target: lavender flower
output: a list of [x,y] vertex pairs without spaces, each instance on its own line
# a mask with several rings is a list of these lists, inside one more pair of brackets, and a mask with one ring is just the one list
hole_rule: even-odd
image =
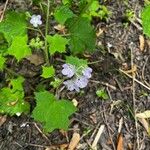
[[88,79],[91,78],[92,74],[91,76],[92,70],[92,68],[88,67],[86,68],[82,71],[83,75]]
[[74,66],[70,64],[64,64],[63,67],[62,74],[68,77],[68,78],[72,78],[69,80],[67,80],[63,82],[65,86],[66,86],[69,91],[73,91],[74,90],[78,92],[81,90],[79,89],[82,89],[86,87],[89,81],[88,81],[90,77],[91,79],[92,68],[88,67],[87,67],[83,69],[82,70],[82,67],[80,71],[78,67],[76,70],[75,66]]
[[86,77],[82,76],[76,79],[76,84],[80,89],[81,87],[81,89],[86,87],[88,83],[88,79]]
[[41,15],[32,15],[31,18],[30,23],[35,27],[39,27],[37,26],[42,24],[41,18]]
[[63,67],[62,74],[68,77],[69,78],[73,77],[74,73],[75,75],[76,69],[75,71],[75,66],[68,64],[64,64]]
[[80,91],[80,90],[75,81],[76,80],[70,79],[72,80],[68,80],[63,82],[65,84],[63,85],[67,85],[66,86],[69,91],[73,91],[74,90],[78,92]]

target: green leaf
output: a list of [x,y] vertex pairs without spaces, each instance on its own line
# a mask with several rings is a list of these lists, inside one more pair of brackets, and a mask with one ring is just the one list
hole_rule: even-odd
[[3,57],[1,53],[0,56],[0,71],[3,70],[6,59],[6,58]]
[[10,84],[10,88],[6,87],[0,90],[0,113],[2,113],[3,115],[3,113],[11,115],[21,115],[21,113],[25,112],[25,113],[29,112],[29,110],[30,108],[28,103],[24,101],[24,92],[22,84],[24,81],[25,80],[21,77],[17,77],[19,78],[13,79],[11,80],[9,86]]
[[48,67],[42,66],[42,75],[40,75],[44,78],[47,78],[54,77],[55,73],[55,68],[54,70],[53,66]]
[[72,11],[71,11],[67,5],[63,5],[63,6],[58,7],[55,12],[54,14],[55,20],[59,23],[63,25],[66,21],[66,20],[75,16]]
[[100,89],[96,91],[96,95],[100,98],[104,99],[102,100],[107,100],[109,98],[108,95],[104,89]]
[[62,0],[62,2],[64,5],[68,4],[72,4],[70,3],[74,0]]
[[93,0],[95,1],[91,2],[86,12],[81,16],[86,17],[88,17],[91,21],[92,17],[92,16],[97,17],[99,17],[98,10],[100,7],[100,5],[98,1],[97,0]]
[[143,10],[141,15],[142,19],[142,23],[144,35],[145,33],[149,38],[150,36],[150,5],[147,5]]
[[24,58],[29,55],[31,55],[31,50],[27,44],[28,39],[27,36],[18,36],[14,37],[14,38],[11,45],[8,49],[7,54],[15,56],[18,61],[19,61],[23,58]]
[[71,19],[68,19],[67,24],[66,24],[68,28],[71,35],[70,38],[70,48],[73,53],[80,53],[86,50],[89,51],[93,51],[95,47],[96,37],[95,31],[94,30],[90,23],[89,19],[88,18],[80,17],[75,17]]
[[62,80],[58,78],[54,78],[56,79],[49,84],[53,86],[53,88],[58,88],[62,82]]
[[10,81],[10,85],[12,86],[12,92],[16,92],[18,90],[19,91],[23,91],[24,90],[22,85],[25,79],[24,78],[20,76],[20,77],[17,78]]
[[81,75],[83,75],[82,71],[84,71],[82,70],[88,66],[88,64],[87,60],[83,59],[80,59],[76,57],[71,56],[67,56],[69,57],[66,57],[66,62],[67,64],[71,64],[71,65],[75,66],[76,70],[76,74],[80,76]]
[[61,53],[65,52],[66,46],[68,43],[68,39],[65,38],[58,34],[53,35],[55,36],[47,36],[47,40],[50,45],[49,51],[52,56],[55,52],[57,52]]
[[0,33],[0,52],[1,54],[6,52],[8,47],[8,43],[4,36],[4,34]]
[[69,121],[68,117],[73,114],[76,110],[75,106],[70,102],[66,100],[57,100],[54,95],[48,92],[49,91],[46,91],[42,92],[36,92],[35,95],[36,102],[37,104],[34,110],[33,111],[32,116],[34,119],[43,123],[45,131],[47,132],[51,132],[56,129],[62,129],[66,130],[68,129]]
[[14,37],[17,36],[22,36],[26,35],[27,31],[27,24],[25,14],[20,12],[16,12],[12,11],[13,12],[8,12],[5,19],[0,24],[0,33],[3,33],[4,35],[4,36],[8,42],[10,44]]
[[76,68],[80,68],[80,67],[84,68],[88,66],[88,64],[87,60],[83,59],[80,59],[76,57],[71,56],[67,56],[66,59],[66,63],[70,64],[74,66],[76,66]]

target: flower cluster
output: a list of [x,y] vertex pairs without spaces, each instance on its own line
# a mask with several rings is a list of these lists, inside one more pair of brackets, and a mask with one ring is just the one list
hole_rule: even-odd
[[79,73],[79,70],[78,72],[79,68],[77,68],[74,66],[70,64],[65,64],[61,67],[63,67],[62,72],[62,74],[69,78],[72,78],[63,82],[65,86],[66,86],[69,91],[73,91],[74,90],[78,92],[81,91],[79,90],[86,87],[88,83],[88,79],[91,78],[92,68],[88,67],[79,69],[81,70]]
[[37,26],[42,24],[41,18],[41,15],[32,15],[31,18],[30,23],[35,27],[39,27]]

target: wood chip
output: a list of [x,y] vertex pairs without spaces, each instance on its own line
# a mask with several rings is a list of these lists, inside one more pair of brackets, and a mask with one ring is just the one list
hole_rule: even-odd
[[97,150],[97,144],[100,138],[102,133],[103,133],[105,125],[101,125],[96,135],[91,147],[93,150]]
[[74,150],[77,146],[80,140],[80,135],[79,134],[75,132],[72,137],[71,141],[69,145],[68,150]]
[[141,35],[139,36],[139,40],[140,48],[141,52],[143,52],[145,47],[145,40],[143,35]]
[[74,106],[77,107],[78,105],[78,101],[75,99],[72,100]]
[[117,150],[123,150],[124,149],[123,146],[123,138],[121,132],[123,123],[123,119],[122,117],[119,121],[118,135],[117,144]]
[[123,150],[123,138],[121,133],[120,133],[117,140],[117,150]]
[[0,115],[0,127],[6,122],[7,116],[5,114],[4,116]]

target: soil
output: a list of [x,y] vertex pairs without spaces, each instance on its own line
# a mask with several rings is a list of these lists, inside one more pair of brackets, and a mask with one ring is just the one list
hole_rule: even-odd
[[[62,131],[56,130],[52,133],[46,134],[42,132],[42,127],[40,123],[36,122],[28,115],[23,115],[20,117],[11,117],[7,116],[5,123],[0,128],[0,150],[45,150],[49,146],[49,150],[54,149],[61,149],[62,144],[68,144],[70,141],[74,132],[78,132],[81,137],[80,141],[76,149],[81,150],[90,150],[92,144],[97,132],[101,125],[105,125],[104,129],[100,138],[98,141],[97,150],[113,150],[117,149],[119,134],[123,139],[123,150],[150,150],[150,139],[148,134],[141,122],[135,122],[134,115],[135,112],[142,112],[150,109],[150,90],[144,87],[143,84],[149,87],[150,79],[150,42],[148,38],[143,35],[140,19],[140,13],[144,5],[144,1],[136,0],[129,0],[125,1],[121,0],[108,0],[102,3],[107,6],[112,13],[108,21],[100,21],[95,19],[94,23],[98,32],[101,28],[102,33],[97,38],[97,50],[91,55],[84,54],[87,59],[91,62],[99,61],[90,65],[93,70],[93,74],[89,85],[85,88],[81,94],[66,91],[66,88],[59,92],[59,97],[61,98],[76,99],[78,103],[78,110],[71,118],[71,124],[68,131],[65,133]],[[29,60],[25,59],[18,64],[11,58],[7,65],[16,72],[26,77],[25,86],[26,97],[30,97],[41,79],[40,77],[41,69],[40,64],[38,66],[31,64]],[[130,70],[133,63],[136,68],[136,79],[142,83],[134,82],[133,85],[132,73],[130,77],[119,71],[119,67],[123,70]],[[96,90],[103,88],[108,92],[109,100],[103,100],[96,96]],[[136,16],[133,21],[128,21],[125,15],[126,10],[133,10]],[[16,0],[11,0],[8,4],[8,9],[22,9],[22,4],[20,3],[15,7]],[[140,44],[139,36],[143,36],[145,41],[143,50],[140,48]],[[58,68],[58,74],[60,73],[61,65],[63,63],[56,59],[56,68]],[[32,97],[27,100],[31,103],[31,110],[36,105]],[[118,133],[118,129],[122,120],[122,124],[121,133]],[[1,1],[0,4],[3,9],[5,1]],[[2,83],[5,75],[1,73],[1,81]],[[32,5],[25,5],[28,7],[32,8]],[[138,138],[139,148],[137,143]],[[45,85],[47,88],[47,81]]]

